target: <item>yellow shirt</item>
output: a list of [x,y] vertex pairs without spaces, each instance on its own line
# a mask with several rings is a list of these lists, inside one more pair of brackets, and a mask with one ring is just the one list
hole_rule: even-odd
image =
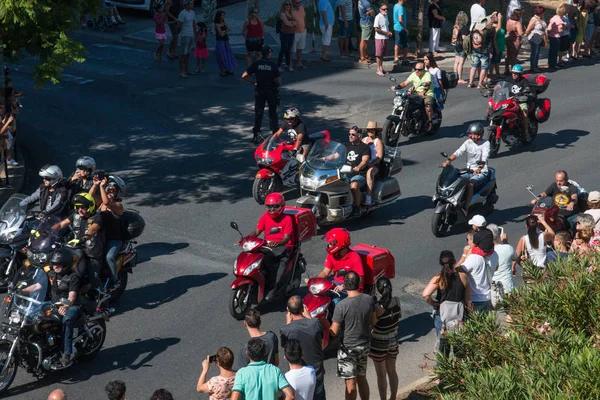
[[434,90],[430,73],[425,71],[420,79],[415,71],[408,77],[407,81],[413,84],[415,91],[420,94],[425,90],[424,87],[420,87],[421,83],[425,82],[429,82],[429,88],[425,94],[425,96],[429,96],[434,97]]

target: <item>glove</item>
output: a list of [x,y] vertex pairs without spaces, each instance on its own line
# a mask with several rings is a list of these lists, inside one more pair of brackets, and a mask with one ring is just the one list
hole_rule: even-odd
[[80,241],[79,239],[74,239],[70,240],[67,244],[70,246],[75,246],[79,245]]

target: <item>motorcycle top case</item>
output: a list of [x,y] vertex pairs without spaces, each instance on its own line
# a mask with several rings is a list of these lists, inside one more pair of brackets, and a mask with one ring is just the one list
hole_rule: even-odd
[[131,240],[141,236],[144,230],[145,226],[145,221],[137,211],[133,210],[125,210],[121,218],[122,224],[122,232],[124,240]]
[[449,72],[449,73],[444,70],[441,70],[442,80],[442,85],[443,89],[455,89],[458,83],[458,76],[457,74],[453,72]]
[[544,123],[549,119],[551,111],[551,103],[550,99],[541,98],[536,101],[535,115],[536,119],[539,123]]
[[374,285],[376,278],[383,276],[393,279],[395,276],[395,260],[389,250],[365,244],[358,244],[352,247],[352,250],[358,253],[363,261],[363,265],[365,268],[365,285]]
[[315,217],[313,213],[309,209],[305,208],[300,208],[289,206],[285,206],[284,213],[291,216],[293,220],[296,231],[296,237],[298,242],[302,242],[308,240],[317,234],[317,226]]

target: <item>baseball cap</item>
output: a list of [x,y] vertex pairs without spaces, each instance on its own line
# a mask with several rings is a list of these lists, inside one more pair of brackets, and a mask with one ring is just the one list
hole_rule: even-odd
[[588,201],[591,203],[599,203],[600,201],[600,191],[590,191],[588,195]]
[[479,215],[476,215],[468,221],[469,226],[470,225],[473,225],[477,227],[484,227],[486,224],[486,220],[483,216]]

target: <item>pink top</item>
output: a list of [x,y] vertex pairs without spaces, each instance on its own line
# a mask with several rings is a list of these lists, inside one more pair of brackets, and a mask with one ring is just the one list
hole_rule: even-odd
[[158,13],[155,13],[154,18],[154,19],[156,23],[155,29],[155,33],[160,34],[165,34],[166,32],[165,23],[166,15],[164,14],[162,15]]
[[566,24],[559,15],[554,15],[550,20],[548,24],[547,33],[548,31],[548,37],[555,38],[560,38],[561,34],[560,30],[559,32],[559,27],[562,26],[565,30],[566,28]]
[[195,38],[196,42],[196,48],[201,49],[207,48],[206,38],[206,34],[200,31],[198,31]]
[[219,376],[214,376],[206,383],[211,391],[210,400],[226,400],[230,399],[232,392],[232,388],[235,380],[235,376],[227,378]]

